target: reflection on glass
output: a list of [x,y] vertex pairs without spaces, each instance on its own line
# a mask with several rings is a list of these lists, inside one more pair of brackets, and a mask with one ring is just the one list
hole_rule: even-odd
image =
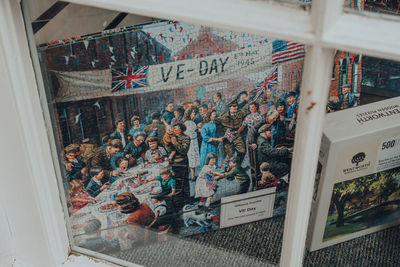
[[384,14],[395,15],[399,15],[400,4],[400,0],[346,0],[344,6],[345,8],[360,11],[365,11]]
[[327,107],[327,112],[331,112],[357,106],[360,102],[361,80],[361,65],[362,63],[360,55],[342,51],[336,51],[335,58],[333,64],[331,83]]
[[[285,214],[295,131],[305,48],[303,44],[184,23],[165,21],[149,23],[39,45],[39,55],[58,148],[62,155],[59,159],[73,238],[76,246],[108,254],[130,251],[172,235],[176,237],[188,237],[232,226],[236,227],[227,229],[234,237],[239,225]],[[279,261],[281,235],[277,232],[274,241],[277,248],[274,255],[257,254],[260,261]],[[236,250],[230,241],[224,248]],[[265,230],[274,223],[270,221],[264,225]],[[264,240],[263,233],[253,238]],[[214,240],[210,233],[206,240]],[[260,227],[253,223],[251,227]]]
[[[374,233],[332,246],[306,253],[304,261],[304,266],[315,265],[320,266],[331,265],[358,266],[384,265],[390,260],[397,261],[398,250],[392,246],[398,241],[387,238],[398,232],[399,226],[390,228],[379,232],[372,227],[387,227],[388,223],[395,225],[399,218],[399,187],[396,182],[400,176],[398,167],[395,162],[390,169],[368,175],[356,176],[346,180],[341,179],[333,185],[330,199],[330,204],[326,211],[326,217],[318,217],[324,226],[320,241],[341,242],[340,239],[368,228]],[[354,54],[343,51],[337,51],[332,67],[330,94],[328,101],[327,112],[334,112],[342,109],[347,95],[347,108],[367,104],[393,97],[400,97],[400,62]],[[319,162],[316,175],[314,198],[315,204],[322,199],[317,197],[317,188],[320,184],[321,173],[326,173],[326,160],[324,165]],[[369,257],[358,258],[359,251],[373,251],[370,246],[381,248]],[[366,154],[360,151],[351,158],[353,164],[363,161]],[[328,154],[324,152],[324,145],[321,145],[320,162]],[[386,145],[397,149],[394,145],[398,143],[393,140]],[[397,105],[391,105],[394,114],[398,114]],[[380,152],[387,148],[383,144],[383,148],[378,147]],[[391,150],[396,159],[397,150]],[[350,143],[346,143],[345,148],[351,147]],[[337,258],[332,255],[344,255]],[[377,138],[382,138],[378,133]],[[338,124],[341,119],[337,119]],[[312,211],[316,212],[317,208]]]

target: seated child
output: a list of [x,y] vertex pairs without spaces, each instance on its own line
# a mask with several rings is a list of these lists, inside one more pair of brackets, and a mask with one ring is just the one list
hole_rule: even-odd
[[84,185],[78,180],[72,180],[69,185],[69,194],[66,199],[70,203],[72,208],[70,212],[71,215],[88,204],[89,203],[94,202],[97,200],[95,199],[89,195],[89,193],[85,191]]
[[124,174],[129,170],[128,166],[129,164],[129,160],[126,158],[122,157],[117,160],[117,166],[119,166],[115,169],[122,174]]
[[277,180],[274,174],[271,173],[269,169],[269,163],[267,162],[263,162],[260,166],[260,171],[262,174],[261,180],[258,183],[259,186],[263,186],[270,185],[270,184],[274,185],[273,182],[276,185]]
[[84,227],[84,232],[88,237],[82,241],[79,245],[80,247],[102,253],[108,253],[115,252],[120,250],[120,245],[118,239],[108,240],[102,237],[101,236],[101,222],[96,218],[92,218],[87,221]]
[[116,160],[116,164],[115,169],[119,174],[118,176],[111,176],[111,181],[109,182],[113,183],[117,180],[119,176],[126,174],[127,172],[130,168],[128,167],[129,165],[129,159],[125,157],[121,156]]
[[92,177],[86,188],[86,190],[89,194],[92,197],[96,197],[100,192],[109,187],[110,187],[110,181],[104,182],[104,172],[101,167],[96,166],[90,169],[90,176]]
[[163,196],[166,197],[170,197],[174,195],[176,191],[176,182],[174,178],[172,176],[172,172],[169,167],[163,167],[160,171],[160,176],[158,176],[152,179],[147,180],[146,183],[152,181],[156,180],[160,182]]
[[221,173],[216,172],[216,167],[217,155],[214,153],[209,153],[205,160],[205,164],[200,172],[196,181],[195,194],[195,198],[200,198],[200,202],[199,202],[198,206],[204,206],[204,201],[206,207],[210,207],[211,201],[217,188],[217,183],[218,177]]
[[163,163],[165,160],[165,156],[164,158],[160,150],[157,149],[151,152],[151,161],[146,162],[147,164],[154,163]]
[[153,210],[156,218],[165,215],[167,212],[167,204],[165,200],[159,198],[158,196],[161,194],[162,194],[162,188],[159,186],[154,186],[156,187],[152,187],[151,192],[152,197],[151,198],[154,206]]
[[238,194],[240,194],[248,192],[249,187],[250,183],[250,178],[246,171],[242,168],[238,158],[236,157],[232,157],[229,161],[229,165],[230,171],[227,172],[216,177],[217,179],[226,178],[234,178],[235,180],[239,185],[240,186]]

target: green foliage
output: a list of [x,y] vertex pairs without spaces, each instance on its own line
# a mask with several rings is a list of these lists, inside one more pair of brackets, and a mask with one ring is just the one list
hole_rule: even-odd
[[338,238],[342,236],[360,231],[368,228],[368,226],[364,226],[353,224],[349,224],[345,223],[344,226],[340,227],[339,228],[334,226],[334,225],[326,227],[323,237],[323,242],[330,240]]
[[398,191],[395,191],[391,194],[388,196],[388,201],[391,201],[400,200],[400,190],[396,190]]

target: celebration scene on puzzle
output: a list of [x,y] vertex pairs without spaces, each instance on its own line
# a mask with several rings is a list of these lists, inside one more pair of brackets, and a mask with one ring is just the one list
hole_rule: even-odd
[[[246,200],[252,192],[258,191],[265,195],[273,195],[267,205],[271,207],[262,217],[248,216],[247,222],[285,214],[290,171],[300,97],[299,90],[305,51],[305,45],[287,41],[269,39],[259,36],[170,21],[157,21],[152,23],[62,40],[42,45],[38,48],[43,77],[48,83],[46,88],[58,153],[64,191],[73,237],[79,246],[105,253],[163,239],[169,233],[187,236],[221,228],[221,199],[237,195]],[[331,89],[327,110],[331,111],[356,106],[359,100],[359,82],[348,83],[342,65],[357,67],[360,61],[355,55],[338,53],[336,70],[340,73],[340,84]],[[231,217],[230,225],[235,224]]]

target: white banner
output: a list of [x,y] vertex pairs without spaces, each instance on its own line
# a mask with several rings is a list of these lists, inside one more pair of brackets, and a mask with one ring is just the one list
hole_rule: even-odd
[[[182,60],[169,63],[148,66],[146,77],[147,86],[137,88],[121,89],[115,92],[111,92],[111,82],[112,78],[111,69],[84,71],[54,71],[59,81],[60,85],[59,92],[55,101],[60,102],[94,98],[102,96],[121,95],[128,93],[156,91],[177,88],[182,88],[195,85],[210,83],[229,78],[257,72],[261,72],[266,70],[272,66],[272,45],[268,43],[263,46],[257,47],[250,47],[228,53],[187,60]],[[133,75],[121,77],[127,83],[132,80]]]
[[269,43],[264,46],[244,48],[240,50],[224,54],[210,56],[201,58],[185,60],[162,64],[149,66],[147,74],[147,79],[148,87],[142,89],[148,91],[186,87],[192,85],[212,82],[232,77],[254,72],[260,72],[265,70],[272,65],[272,47]]

